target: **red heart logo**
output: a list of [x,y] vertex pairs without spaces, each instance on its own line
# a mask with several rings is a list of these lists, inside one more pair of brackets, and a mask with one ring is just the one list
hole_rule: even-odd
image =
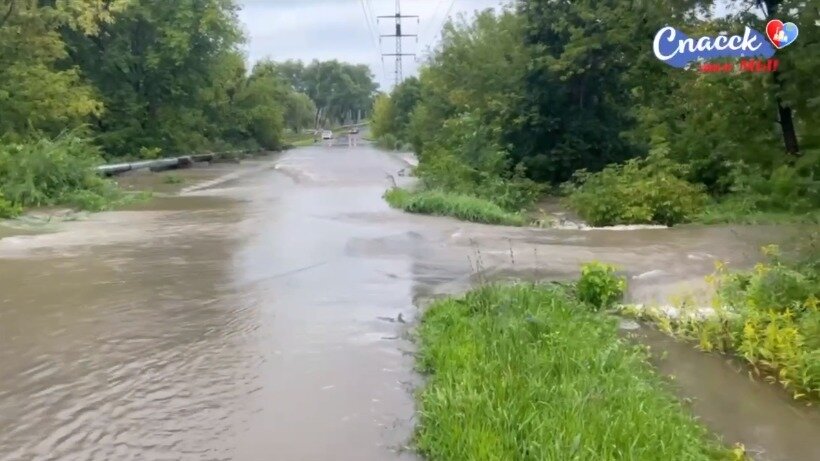
[[776,48],[781,49],[781,43],[778,38],[778,34],[783,30],[784,25],[782,21],[776,19],[768,22],[766,29],[766,34],[769,39]]

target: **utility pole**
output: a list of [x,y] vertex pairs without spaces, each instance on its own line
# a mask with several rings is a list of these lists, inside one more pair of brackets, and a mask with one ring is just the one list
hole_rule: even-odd
[[380,40],[386,37],[391,38],[395,38],[396,44],[396,48],[395,53],[383,53],[382,57],[395,57],[395,84],[398,85],[403,81],[403,64],[402,59],[406,56],[416,57],[416,53],[404,53],[402,40],[406,37],[414,37],[418,41],[418,34],[404,34],[402,30],[402,20],[414,18],[417,19],[417,24],[420,20],[418,15],[402,15],[401,10],[401,0],[396,0],[396,13],[392,16],[378,16],[377,20],[386,19],[395,19],[395,34],[386,34],[380,35]]

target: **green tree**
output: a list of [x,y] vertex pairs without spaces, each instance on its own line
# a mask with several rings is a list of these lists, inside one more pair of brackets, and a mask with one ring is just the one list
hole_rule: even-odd
[[[437,143],[436,138],[447,120],[459,118],[462,114],[469,113],[479,117],[479,122],[495,134],[492,143],[503,145],[501,130],[517,117],[516,111],[523,96],[522,81],[530,58],[528,49],[522,46],[522,22],[520,16],[509,10],[497,14],[489,10],[477,14],[471,22],[464,17],[446,24],[442,32],[442,41],[421,72],[421,101],[416,104],[410,119],[410,140],[423,159],[430,146]],[[411,94],[415,91],[410,85],[407,92]]]
[[92,88],[83,81],[77,67],[60,65],[68,56],[57,28],[65,23],[65,17],[57,8],[39,5],[38,1],[8,0],[0,11],[0,138],[20,139],[32,130],[53,134],[81,125],[87,121],[89,116],[99,114],[102,108]]
[[314,118],[316,110],[316,106],[309,96],[303,93],[297,92],[290,90],[285,100],[285,119],[288,127],[292,130],[297,133],[302,129],[311,127],[314,122]]
[[233,50],[242,39],[236,16],[237,6],[233,0],[182,0],[175,2],[156,2],[148,0],[130,0],[124,8],[112,14],[114,20],[97,22],[98,34],[88,34],[81,30],[65,28],[63,33],[72,60],[100,93],[106,108],[106,112],[96,117],[95,126],[104,149],[109,155],[129,155],[144,147],[163,149],[169,153],[190,151],[208,146],[211,141],[205,135],[211,131],[205,112],[205,94],[214,83],[224,53]]
[[381,138],[387,135],[394,135],[398,130],[396,122],[395,107],[390,96],[386,94],[381,94],[375,98],[371,120],[371,127],[372,135],[376,138]]

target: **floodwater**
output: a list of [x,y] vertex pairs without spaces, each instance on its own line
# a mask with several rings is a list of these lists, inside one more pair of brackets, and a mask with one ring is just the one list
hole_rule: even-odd
[[[776,240],[793,241],[803,230],[733,227],[585,231],[514,229],[457,222],[451,219],[409,215],[388,208],[380,196],[407,166],[400,157],[367,148],[313,147],[295,150],[200,184],[186,184],[180,197],[163,197],[124,211],[94,214],[80,221],[61,223],[57,232],[20,235],[0,234],[0,460],[341,460],[374,461],[417,458],[407,447],[414,423],[412,389],[417,385],[408,330],[420,306],[438,295],[461,292],[482,279],[517,278],[569,279],[575,276],[580,263],[594,259],[622,264],[632,279],[630,298],[646,302],[659,301],[684,290],[699,293],[717,258],[742,267],[756,260],[758,246]],[[728,388],[734,397],[762,398],[761,409],[775,402],[787,411],[745,412],[732,404],[694,406],[713,430],[724,431],[726,443],[742,442],[765,452],[761,459],[819,459],[812,443],[820,438],[820,425],[808,423],[814,410],[784,404],[779,393],[755,393],[742,387]],[[736,386],[735,374],[684,368],[694,387]],[[692,394],[704,398],[725,398],[725,393]]]

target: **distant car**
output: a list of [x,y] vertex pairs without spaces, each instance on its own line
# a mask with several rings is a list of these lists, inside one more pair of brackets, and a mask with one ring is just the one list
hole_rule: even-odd
[[322,139],[325,140],[329,140],[333,139],[333,135],[332,131],[328,130],[324,130],[322,133]]

